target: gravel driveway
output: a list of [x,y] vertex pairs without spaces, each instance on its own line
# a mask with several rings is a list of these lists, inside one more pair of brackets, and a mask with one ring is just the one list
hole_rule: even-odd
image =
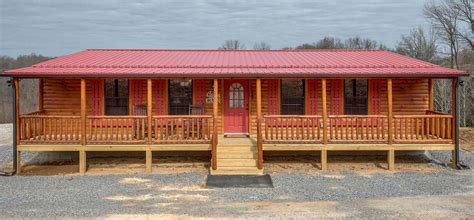
[[[5,218],[53,218],[57,217],[80,218],[188,218],[192,217],[211,218],[256,218],[319,218],[324,217],[339,218],[343,217],[370,218],[474,218],[474,172],[470,170],[459,171],[437,164],[441,168],[434,172],[384,172],[366,176],[356,172],[324,172],[318,171],[312,174],[297,173],[272,175],[274,189],[203,189],[206,176],[198,173],[139,175],[66,176],[24,176],[0,177],[0,217]],[[5,162],[11,159],[8,143],[0,147],[0,162]],[[474,167],[474,154],[465,152],[462,160]],[[449,153],[432,153],[434,159],[443,162],[449,157]]]

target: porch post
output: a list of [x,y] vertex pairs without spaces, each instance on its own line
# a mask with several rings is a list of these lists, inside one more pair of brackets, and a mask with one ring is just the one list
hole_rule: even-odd
[[328,143],[327,130],[328,127],[327,124],[328,117],[327,112],[327,98],[326,79],[322,79],[322,102],[323,120],[323,144],[327,144]]
[[[323,121],[323,144],[326,145],[328,144],[328,134],[327,136],[328,131],[328,127],[327,102],[327,88],[326,79],[322,79],[322,101]],[[321,152],[321,169],[323,170],[327,170],[327,149],[324,148]]]
[[258,169],[263,169],[263,149],[262,136],[261,125],[262,127],[261,110],[262,106],[261,105],[261,80],[259,77],[256,81],[256,86],[257,106],[257,137],[258,157]]
[[[81,145],[84,146],[86,145],[86,81],[82,77],[81,82]],[[79,153],[79,169],[81,174],[84,174],[86,171],[86,153],[82,148]]]
[[[393,126],[393,118],[392,93],[393,93],[392,88],[392,79],[387,79],[387,86],[388,114],[388,145],[392,145],[393,138],[392,135],[394,127]],[[394,170],[395,157],[395,153],[393,149],[392,149],[388,151],[388,169],[390,170]]]
[[458,79],[454,78],[455,79],[452,79],[452,113],[452,141],[455,146],[455,148],[452,152],[452,167],[456,169],[457,167],[458,169],[459,155],[459,142],[458,144],[459,138],[458,132],[459,130],[459,120],[458,116],[459,116],[457,113],[459,109],[458,91],[457,87],[458,83]]
[[148,146],[146,152],[146,172],[151,174],[152,170],[152,153],[151,149],[152,139],[152,81],[151,79],[147,79],[147,128],[147,132],[148,142],[147,140]]
[[14,164],[12,165],[17,166],[13,168],[16,169],[16,173],[19,174],[21,171],[21,152],[17,150],[17,146],[20,142],[21,129],[20,128],[20,98],[19,89],[20,85],[18,77],[13,79],[14,95],[14,108],[15,115],[14,113],[15,127],[15,140],[13,148],[13,156]]
[[218,79],[214,79],[213,84],[213,130],[212,149],[212,169],[215,170],[217,169],[217,157],[216,152],[217,154],[218,134],[217,126],[218,110]]

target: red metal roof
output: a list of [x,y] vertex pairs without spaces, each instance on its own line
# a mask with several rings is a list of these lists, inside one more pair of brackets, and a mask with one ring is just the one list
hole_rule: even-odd
[[465,75],[465,72],[438,66],[430,63],[382,50],[164,50],[142,49],[90,49],[37,64],[30,67],[6,71],[6,75],[37,76],[85,76],[89,77],[112,76],[118,75],[123,76],[200,76],[204,77],[221,76],[243,77],[256,76],[329,76],[386,76],[390,75],[403,77],[420,76],[444,77]]

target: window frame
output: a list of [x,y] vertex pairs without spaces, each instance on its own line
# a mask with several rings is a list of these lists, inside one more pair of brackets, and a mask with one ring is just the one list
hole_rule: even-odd
[[[231,109],[240,109],[245,107],[245,90],[243,85],[239,82],[235,82],[231,84],[228,89],[229,89],[228,96],[229,94],[228,101],[228,105],[227,107]],[[236,86],[241,86],[239,87],[234,87]]]
[[[172,80],[168,80],[168,88],[167,86],[168,92],[167,96],[168,102],[168,107],[167,105],[168,111],[168,115],[190,115],[189,108],[192,104],[193,105],[194,100],[193,99],[194,90],[193,81],[192,79],[187,80],[175,79],[170,79]],[[172,99],[171,86],[172,88],[172,81],[178,81],[182,82],[185,81],[189,81],[190,83],[189,88],[190,86],[190,92],[189,97],[187,96],[179,96],[176,98],[181,98],[185,99],[189,101],[189,104],[185,104],[188,106],[186,107],[185,108],[183,104],[181,107],[177,106],[179,105],[173,106]],[[179,108],[182,108],[182,109],[186,108],[186,110],[177,111],[173,111]],[[181,113],[185,113],[186,114],[181,114]]]
[[[104,115],[109,116],[121,116],[128,115],[130,114],[129,110],[130,92],[130,81],[127,79],[105,79],[104,82]],[[119,93],[120,93],[119,88],[119,80],[125,80],[127,83],[127,87],[126,94],[128,95],[120,96]],[[107,91],[107,83],[112,81],[114,85],[114,95],[112,96],[108,96]],[[114,111],[108,108],[123,108],[124,113],[112,113],[109,111]],[[111,99],[115,101],[116,105],[110,105],[110,103]],[[118,102],[125,103],[124,105],[117,104]]]
[[[343,83],[343,89],[344,111],[344,115],[369,115],[369,80],[367,79],[345,79]],[[365,96],[357,96],[358,92],[357,93],[358,90],[357,81],[365,81],[366,86]],[[352,96],[348,98],[346,91],[346,82],[349,82],[347,81],[352,81]],[[361,106],[356,106],[361,104],[360,100],[362,99],[365,98],[365,103],[362,103],[366,106],[359,107]],[[349,108],[348,104],[351,103],[350,107]],[[349,99],[351,99],[350,101],[349,103]],[[365,112],[361,112],[364,111],[365,109]]]
[[[306,113],[306,84],[305,79],[280,79],[280,95],[279,93],[280,99],[280,107],[279,105],[280,111],[280,115],[305,115]],[[298,80],[302,82],[301,90],[302,96],[303,97],[295,96],[288,96],[288,98],[285,98],[285,92],[283,89],[284,84],[283,81],[285,80]],[[290,103],[284,103],[284,99],[285,101],[288,99],[299,100],[300,103],[294,103],[296,104]],[[297,106],[298,110],[289,110],[287,107],[291,105],[299,105],[301,106]]]

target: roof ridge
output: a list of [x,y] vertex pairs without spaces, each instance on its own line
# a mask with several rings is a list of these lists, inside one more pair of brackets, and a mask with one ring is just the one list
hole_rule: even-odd
[[85,51],[193,51],[214,52],[212,51],[219,52],[381,52],[387,50],[377,49],[293,49],[287,50],[283,49],[265,50],[243,49],[245,50],[234,50],[212,49],[168,49],[148,48],[90,48]]
[[398,69],[405,68],[403,69],[418,68],[432,68],[435,66],[428,66],[410,65],[399,67],[391,65],[360,66],[338,65],[317,65],[295,66],[290,65],[270,66],[241,65],[225,66],[208,65],[198,66],[187,66],[187,67],[171,65],[165,66],[167,65],[108,65],[104,66],[96,65],[33,65],[32,68],[101,68],[105,69],[110,68],[139,68],[148,69],[152,68],[161,69],[186,68],[195,69],[203,68],[208,69],[243,69],[247,68],[256,69],[330,69],[337,68],[350,69],[373,68],[389,68]]

